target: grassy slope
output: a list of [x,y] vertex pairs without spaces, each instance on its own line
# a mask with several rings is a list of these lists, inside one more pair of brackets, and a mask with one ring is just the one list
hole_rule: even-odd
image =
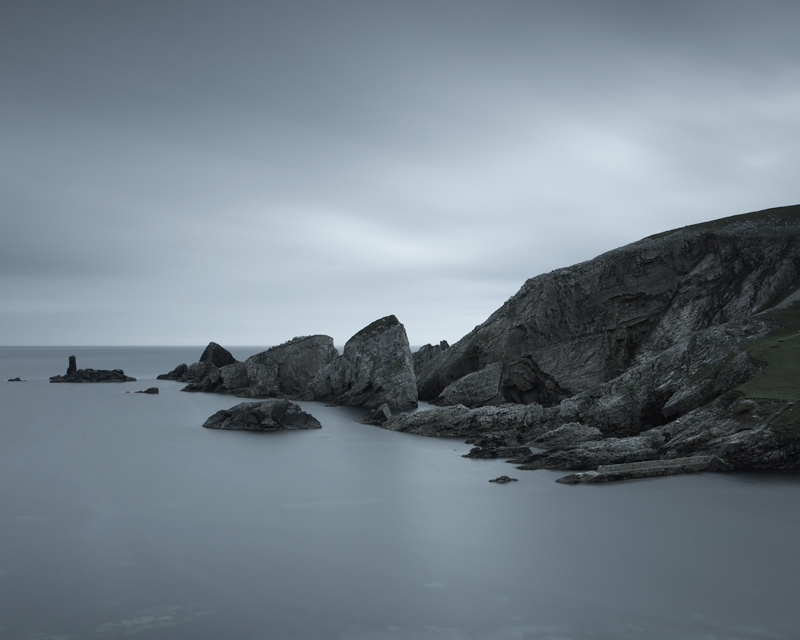
[[[752,357],[767,364],[763,370],[755,377],[738,388],[746,398],[778,401],[782,404],[789,402],[800,402],[800,303],[796,303],[788,308],[765,313],[761,317],[775,322],[775,329],[765,336],[748,341],[745,346]],[[783,414],[771,423],[772,428],[800,430],[800,403]]]

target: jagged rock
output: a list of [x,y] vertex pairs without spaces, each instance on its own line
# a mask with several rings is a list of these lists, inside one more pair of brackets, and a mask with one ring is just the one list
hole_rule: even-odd
[[570,422],[562,425],[554,430],[546,432],[531,442],[529,446],[542,449],[550,449],[563,448],[580,444],[586,442],[600,440],[603,438],[602,432],[595,427],[589,427],[577,422]]
[[17,381],[25,381],[20,379],[22,378],[18,377],[15,377],[17,378],[13,378],[6,380],[10,382]]
[[430,404],[442,406],[450,406],[460,404],[472,408],[482,406],[503,404],[506,402],[500,394],[499,389],[502,364],[498,362],[488,365],[479,371],[468,374],[448,385]]
[[149,389],[136,391],[133,393],[148,394],[159,394],[159,389],[156,387],[150,387]]
[[203,352],[200,358],[200,362],[210,362],[214,367],[219,368],[237,363],[238,362],[231,353],[216,343],[212,341],[208,345]]
[[123,382],[136,381],[136,379],[125,375],[122,369],[106,370],[82,369],[77,369],[76,362],[76,356],[69,356],[69,366],[66,374],[57,376],[50,377],[50,383],[81,383],[104,382]]
[[519,480],[515,478],[511,478],[505,475],[504,475],[497,478],[489,480],[489,482],[500,484],[503,484]]
[[449,348],[449,344],[446,340],[442,340],[438,345],[427,344],[420,347],[417,351],[412,354],[415,374],[419,375],[428,363],[445,350]]
[[791,289],[800,271],[800,205],[746,214],[653,236],[602,255],[590,261],[532,278],[489,319],[425,366],[418,379],[420,400],[434,399],[448,384],[495,361],[504,362],[501,390],[506,400],[554,405],[565,398],[613,380],[636,364],[641,364],[674,345],[690,340],[698,331],[726,322],[741,321],[779,302]]
[[357,422],[370,425],[381,426],[392,417],[392,414],[388,404],[384,403],[380,407],[369,412]]
[[190,365],[181,364],[167,374],[161,374],[156,377],[160,380],[173,380],[186,383],[199,383],[189,390],[211,390],[208,386],[214,387],[216,383],[208,383],[202,384],[204,379],[218,369],[238,362],[229,352],[218,344],[212,341],[204,350],[199,361]]
[[[300,398],[305,392],[309,384],[320,371],[340,356],[333,344],[333,337],[322,335],[295,337],[287,342],[250,357],[245,361],[246,375],[249,380],[249,391],[245,394],[251,397],[281,397]],[[226,381],[225,386],[232,389],[231,384],[240,384],[241,379],[230,384]]]
[[376,408],[385,403],[393,410],[404,410],[417,406],[417,391],[412,358],[405,329],[395,316],[388,316],[372,323],[360,331],[346,343],[343,354],[320,371],[309,384],[303,399],[328,401],[333,404]]
[[219,411],[206,420],[202,427],[214,429],[267,431],[315,429],[321,428],[321,424],[312,416],[304,411],[296,404],[284,399],[275,399],[262,402],[248,402],[239,404],[229,409]]

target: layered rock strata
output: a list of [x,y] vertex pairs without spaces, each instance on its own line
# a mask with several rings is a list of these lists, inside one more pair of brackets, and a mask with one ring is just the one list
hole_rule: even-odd
[[392,315],[373,322],[353,336],[345,345],[343,354],[321,370],[309,384],[303,399],[324,401],[340,405],[361,406],[371,409],[375,409],[386,403],[391,411],[409,409],[417,406],[417,390],[412,356],[405,330],[402,324]]

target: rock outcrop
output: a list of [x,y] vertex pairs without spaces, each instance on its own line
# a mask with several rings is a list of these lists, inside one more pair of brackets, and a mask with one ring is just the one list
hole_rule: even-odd
[[499,362],[488,365],[479,371],[468,374],[448,385],[435,399],[431,400],[431,404],[442,406],[450,406],[460,404],[472,408],[483,406],[504,404],[505,402],[499,391],[502,366]]
[[316,335],[296,338],[248,358],[245,363],[245,374],[248,380],[249,390],[246,395],[253,397],[276,397],[299,398],[304,394],[309,384],[320,371],[339,357],[338,352],[334,346],[332,337],[324,335]]
[[[168,373],[157,375],[158,380],[172,380],[187,383],[196,383],[204,388],[191,389],[194,390],[212,391],[218,382],[217,372],[220,368],[238,363],[231,353],[215,342],[210,342],[203,352],[198,362],[189,365],[182,363]],[[205,378],[213,378],[213,382],[209,381],[202,385]]]
[[284,399],[274,399],[261,402],[248,402],[239,404],[229,409],[219,411],[206,420],[202,427],[213,429],[234,430],[268,431],[317,429],[322,425],[312,416],[304,411],[296,404]]
[[82,369],[77,369],[76,357],[72,354],[69,358],[69,364],[66,374],[50,377],[50,383],[82,383],[105,382],[125,382],[136,381],[136,379],[125,375],[122,369],[106,370]]
[[220,393],[255,398],[271,397],[297,399],[305,394],[308,384],[321,369],[339,356],[330,336],[316,335],[296,338],[250,357],[244,362],[237,362],[228,351],[213,342],[205,349],[200,361],[191,365],[181,364],[168,374],[159,375],[158,379],[175,380],[188,383],[183,391]]
[[790,291],[800,272],[800,205],[743,215],[660,234],[607,253],[590,261],[532,278],[490,318],[450,348],[435,357],[421,372],[419,382],[420,399],[433,400],[447,385],[494,362],[503,362],[501,390],[506,401],[550,405],[616,378],[633,366],[647,361],[664,350],[688,340],[697,332],[722,323],[745,319],[778,303]]
[[343,354],[321,370],[309,384],[303,399],[328,401],[333,404],[356,406],[374,409],[386,403],[391,410],[405,410],[417,406],[417,390],[412,357],[406,333],[402,324],[392,315],[376,321],[361,330],[346,343]]
[[415,374],[419,376],[428,363],[432,361],[437,356],[449,348],[448,342],[443,340],[437,345],[427,344],[420,347],[417,351],[412,354]]
[[[520,468],[592,471],[576,481],[593,482],[712,469],[800,469],[800,419],[792,404],[800,399],[800,225],[800,205],[743,215],[660,234],[603,255],[590,261],[531,279],[489,319],[449,349],[436,355],[417,374],[421,399],[442,398],[488,366],[501,366],[499,390],[508,405],[475,407],[455,406],[391,418],[383,427],[417,434],[472,437],[488,444],[476,446],[468,457],[510,457]],[[546,450],[516,454],[524,445]],[[496,443],[489,440],[495,434],[503,434]]]

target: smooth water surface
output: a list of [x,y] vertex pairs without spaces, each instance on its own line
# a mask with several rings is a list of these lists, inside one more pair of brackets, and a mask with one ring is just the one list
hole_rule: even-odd
[[[663,639],[787,639],[800,637],[800,551],[800,480],[794,475],[701,474],[597,486],[564,486],[554,483],[560,472],[519,471],[502,461],[461,459],[470,447],[461,441],[400,434],[353,422],[363,410],[299,403],[323,423],[321,430],[278,433],[221,432],[201,428],[208,415],[242,401],[229,396],[181,393],[181,383],[154,380],[156,375],[200,356],[199,348],[2,348],[0,357],[0,638],[213,638],[388,639],[398,638]],[[69,354],[76,354],[80,368],[122,368],[136,383],[49,384],[48,376],[65,373]],[[504,473],[520,480],[506,486],[487,482]],[[158,385],[159,396],[125,393]],[[259,348],[233,354],[242,359]],[[28,382],[4,382],[19,375]]]

